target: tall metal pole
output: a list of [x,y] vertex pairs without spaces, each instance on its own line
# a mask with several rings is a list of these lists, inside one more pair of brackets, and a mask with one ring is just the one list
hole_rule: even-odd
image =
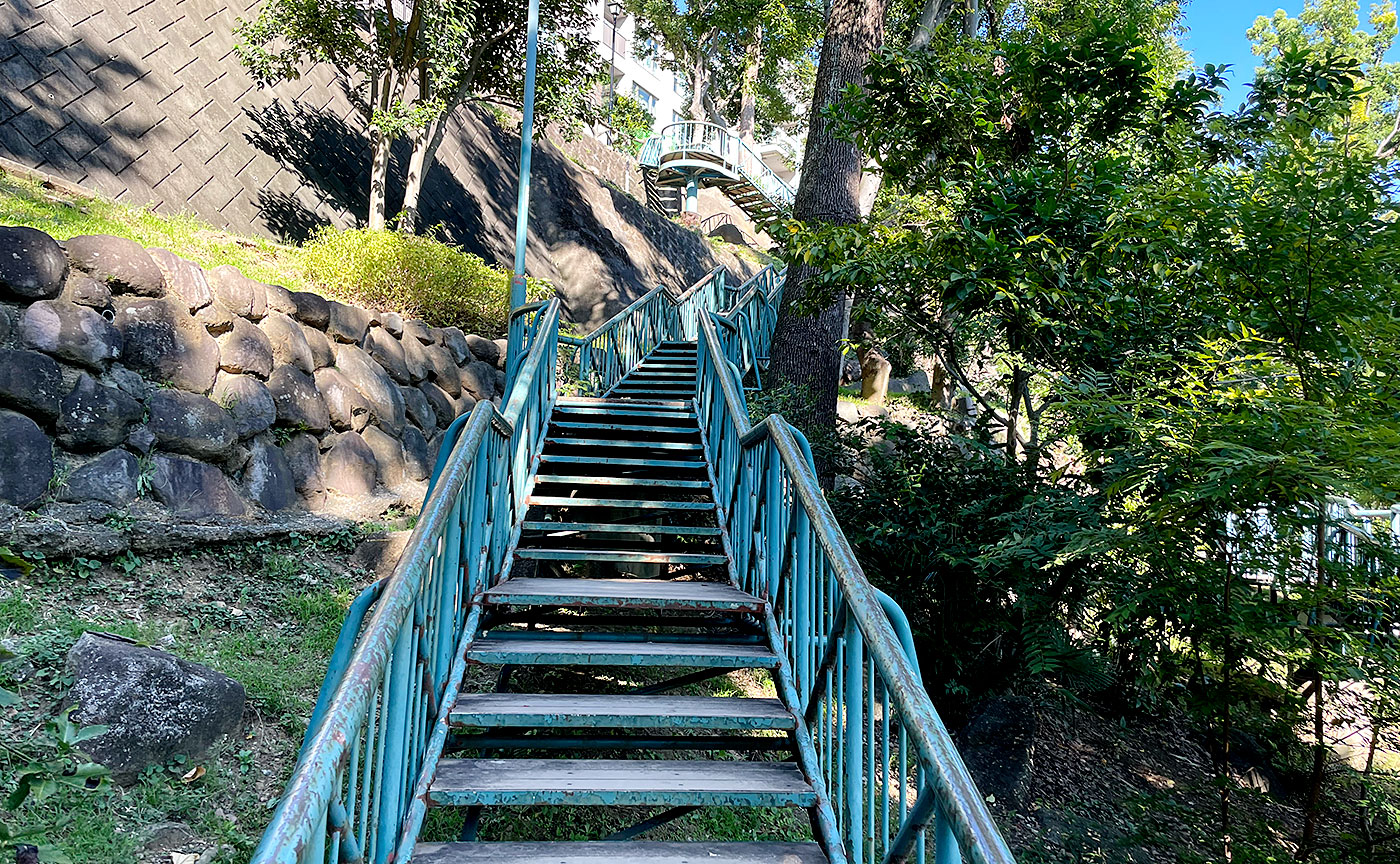
[[616,113],[617,83],[618,83],[616,62],[617,56],[617,48],[616,44],[618,24],[622,8],[621,3],[609,2],[605,8],[612,17],[612,30],[610,43],[611,53],[611,67],[609,71],[610,85],[609,118],[608,126],[609,132],[609,146],[616,146]]
[[[509,299],[512,314],[526,302],[525,260],[527,238],[531,163],[534,120],[534,107],[539,17],[539,0],[530,0],[528,11],[527,47],[521,130],[521,150],[516,228],[514,268]],[[507,382],[512,385],[521,359],[524,329],[513,325],[509,328],[507,350]]]

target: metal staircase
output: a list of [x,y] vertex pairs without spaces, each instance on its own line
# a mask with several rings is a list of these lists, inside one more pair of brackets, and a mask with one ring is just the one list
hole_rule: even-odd
[[795,195],[794,190],[777,174],[740,138],[722,126],[701,121],[685,121],[671,124],[645,142],[638,157],[647,189],[647,202],[660,212],[670,215],[671,198],[665,195],[666,191],[706,186],[719,188],[761,229],[784,217],[790,211]]
[[[921,861],[1011,864],[1012,859],[922,687],[898,610],[868,585],[822,498],[802,436],[776,416],[750,426],[742,383],[760,376],[783,274],[770,271],[732,290],[720,271],[677,297],[659,288],[584,340],[558,336],[558,301],[523,309],[511,326],[528,348],[503,413],[483,402],[449,431],[427,501],[406,552],[363,623],[352,613],[346,653],[334,659],[298,764],[253,862],[416,862],[809,864]],[[652,841],[645,834],[700,807],[804,809],[810,829],[806,842]],[[653,811],[631,826],[589,841],[493,840],[482,815],[516,807],[646,807]],[[556,384],[559,344],[569,345],[590,397],[561,397]],[[714,695],[706,681],[747,669],[767,689],[749,697]],[[428,808],[441,811],[425,832]]]

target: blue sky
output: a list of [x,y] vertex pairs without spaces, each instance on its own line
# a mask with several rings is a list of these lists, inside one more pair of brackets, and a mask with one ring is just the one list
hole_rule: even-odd
[[1199,67],[1207,63],[1230,64],[1234,70],[1231,91],[1243,97],[1243,83],[1252,80],[1257,58],[1251,53],[1251,43],[1245,34],[1259,15],[1272,16],[1276,10],[1282,8],[1292,17],[1297,17],[1303,7],[1303,0],[1190,0],[1185,10],[1185,20],[1189,30],[1184,45],[1192,53],[1195,64]]

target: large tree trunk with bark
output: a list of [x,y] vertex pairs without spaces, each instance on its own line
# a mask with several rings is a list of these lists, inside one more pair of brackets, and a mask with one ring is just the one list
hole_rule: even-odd
[[372,230],[385,230],[387,223],[387,182],[390,159],[391,140],[377,128],[371,130],[372,161],[369,190],[369,203],[367,227]]
[[741,104],[736,131],[739,137],[750,144],[754,144],[759,77],[763,55],[763,27],[755,27],[751,39],[746,46],[741,88]]
[[[864,159],[853,143],[839,139],[822,109],[836,101],[847,85],[864,83],[864,68],[883,40],[887,0],[832,0],[815,81],[814,96],[800,182],[793,208],[793,218],[803,221],[854,225],[861,217],[859,197]],[[775,385],[795,388],[802,396],[794,401],[789,418],[805,431],[825,439],[835,428],[837,394],[840,370],[840,341],[844,335],[844,296],[819,310],[802,309],[815,268],[796,262],[791,265],[771,349],[771,379]]]

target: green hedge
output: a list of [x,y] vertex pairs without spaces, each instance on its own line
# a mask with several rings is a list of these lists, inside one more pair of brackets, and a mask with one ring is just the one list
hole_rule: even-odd
[[[421,318],[431,326],[457,326],[469,332],[488,334],[505,333],[510,273],[483,260],[427,237],[364,229],[342,231],[328,228],[317,233],[302,250],[302,267],[307,276],[327,293],[370,308],[390,309]],[[549,283],[531,279],[526,292],[534,300],[552,295]]]

